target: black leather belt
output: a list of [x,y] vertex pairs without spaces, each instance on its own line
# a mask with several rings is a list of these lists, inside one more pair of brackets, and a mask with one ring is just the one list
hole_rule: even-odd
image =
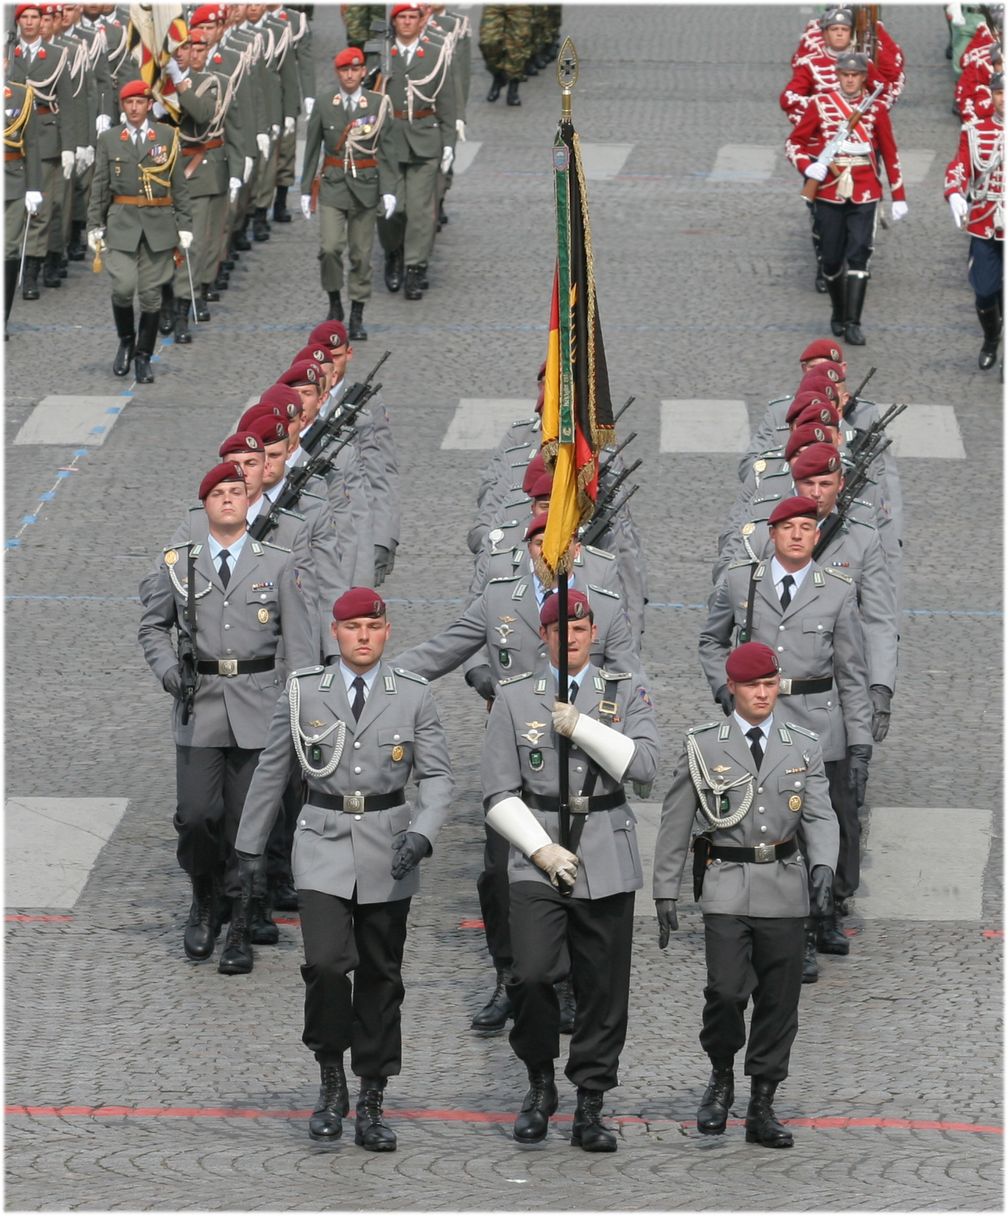
[[[609,810],[625,805],[627,799],[621,786],[617,791],[603,795],[586,797],[582,795],[569,795],[568,806],[571,813],[580,814]],[[521,797],[528,807],[544,811],[558,812],[560,808],[559,798],[543,796],[523,791]]]
[[752,848],[711,845],[708,855],[716,859],[737,862],[748,862],[762,864],[784,859],[794,854],[797,849],[796,839],[792,838],[786,841],[759,845]]
[[827,692],[833,688],[833,678],[826,678],[807,680],[795,680],[781,677],[779,691],[781,695],[797,695]]
[[385,794],[367,796],[357,795],[329,795],[309,788],[307,804],[329,810],[337,810],[357,813],[364,812],[385,810],[405,804],[404,790],[400,790]]
[[214,674],[228,677],[271,670],[275,667],[275,658],[260,658],[247,660],[227,659],[197,660],[196,666],[197,672],[205,674]]

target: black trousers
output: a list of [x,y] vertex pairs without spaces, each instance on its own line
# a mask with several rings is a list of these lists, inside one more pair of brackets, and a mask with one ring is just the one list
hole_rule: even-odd
[[846,898],[854,894],[860,883],[860,837],[861,831],[855,796],[848,783],[848,769],[846,760],[825,762],[831,801],[839,823],[839,851],[837,867],[834,879],[834,895],[840,898]]
[[997,240],[971,236],[969,250],[968,273],[969,282],[975,294],[977,306],[984,308],[989,307],[1001,298],[1003,281],[1003,242]]
[[825,275],[832,277],[839,273],[845,261],[849,270],[867,270],[872,251],[877,203],[829,203],[815,200],[815,223],[820,233],[822,266]]
[[553,984],[571,973],[576,1003],[575,1023],[565,1073],[574,1085],[601,1091],[616,1087],[619,1056],[626,1038],[633,925],[634,895],[632,891],[594,900],[569,898],[542,882],[516,882],[510,889],[510,923],[513,952],[513,979],[507,988],[516,1012],[509,1040],[516,1055],[529,1066],[538,1066],[559,1057],[559,1005]]
[[[321,1063],[340,1063],[349,1046],[352,1072],[359,1077],[385,1078],[401,1071],[401,1006],[405,992],[401,972],[410,899],[373,904],[359,904],[355,896],[345,899],[313,890],[298,890],[305,961],[301,969],[306,988],[303,1041]],[[348,974],[354,972],[352,985]]]
[[510,968],[512,961],[512,950],[509,923],[509,882],[507,869],[510,844],[492,828],[485,826],[484,868],[477,880],[477,889],[487,945],[495,966],[499,970]]
[[704,915],[707,977],[700,1044],[712,1060],[731,1060],[746,1041],[744,1011],[751,995],[753,1008],[745,1060],[745,1074],[779,1082],[787,1076],[790,1051],[797,1031],[804,941],[804,918],[757,918],[716,914]]
[[190,876],[223,875],[225,894],[233,898],[241,894],[234,844],[246,795],[261,751],[234,747],[209,748],[177,746],[177,807],[173,822],[178,835],[177,858],[180,865]]

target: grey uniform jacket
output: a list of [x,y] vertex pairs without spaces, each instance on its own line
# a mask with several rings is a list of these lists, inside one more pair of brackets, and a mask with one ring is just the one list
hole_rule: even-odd
[[[863,635],[852,579],[846,574],[812,564],[786,610],[782,610],[767,561],[755,567],[753,624],[751,640],[765,643],[777,652],[782,679],[809,680],[832,678],[834,686],[828,691],[787,695],[783,687],[779,704],[782,714],[816,733],[826,760],[842,760],[849,744],[872,744],[871,728],[872,710],[868,692]],[[745,625],[751,566],[750,562],[733,565],[715,590],[699,645],[701,665],[713,693],[725,684],[725,661],[732,646],[732,631]]]
[[[291,729],[290,684],[297,684],[300,697],[299,728],[306,741],[303,749],[314,769],[325,768],[333,758],[337,722],[346,724],[345,744],[335,770],[326,777],[308,775],[308,796],[297,820],[292,855],[293,880],[298,890],[314,890],[368,904],[404,899],[419,891],[419,866],[399,881],[391,878],[392,851],[398,835],[411,829],[433,842],[450,809],[454,787],[445,735],[427,682],[382,662],[358,721],[353,718],[340,669],[316,667],[291,674],[288,689],[276,703],[267,745],[261,756],[246,798],[235,849],[255,856],[262,855],[290,773],[299,766]],[[379,795],[404,790],[411,776],[418,786],[417,796],[402,806],[358,813],[312,806],[312,790],[332,795]],[[318,739],[320,759],[311,759],[312,740]]]
[[[549,666],[541,666],[535,674],[526,673],[501,682],[488,721],[481,761],[482,789],[486,812],[508,796],[527,793],[557,797],[559,773],[557,736],[552,726],[552,709],[556,696],[556,683]],[[657,771],[659,743],[653,706],[641,672],[602,672],[591,664],[577,676],[579,691],[575,702],[579,711],[620,731],[635,742],[635,753],[622,780],[651,783]],[[625,801],[619,807],[586,814],[577,851],[581,861],[572,895],[577,899],[598,899],[644,886],[633,811]],[[508,871],[510,882],[549,882],[548,877],[516,848],[510,848]],[[572,742],[569,752],[570,793],[581,793],[588,777],[588,757]],[[559,840],[558,812],[529,809],[554,842]],[[593,796],[616,792],[621,787],[601,766]],[[617,708],[615,714],[601,712],[610,695]]]
[[[801,830],[799,850],[788,858],[763,863],[714,860],[708,864],[703,880],[701,906],[703,913],[758,917],[805,917],[809,911],[806,864],[801,851],[804,847],[809,868],[822,864],[836,870],[839,840],[838,822],[831,805],[821,750],[813,733],[784,719],[790,704],[779,700],[758,774],[747,741],[734,717],[696,727],[687,732],[696,742],[711,780],[730,782],[748,774],[754,782],[727,791],[728,811],[717,810],[721,816],[736,812],[751,790],[750,809],[735,827],[714,829],[698,807],[698,793],[690,772],[685,744],[681,749],[670,790],[664,799],[654,858],[653,895],[655,899],[677,899],[691,838],[704,832],[716,846],[743,847],[785,842]],[[706,792],[706,806],[719,808],[711,784],[701,777],[700,789]]]
[[[291,552],[247,537],[225,590],[207,545],[199,544],[196,560],[196,653],[199,660],[275,658],[281,639],[287,667],[301,667],[313,662],[317,655],[318,633],[297,583]],[[232,675],[200,674],[190,722],[182,726],[180,702],[174,705],[174,739],[179,746],[263,748],[275,700],[285,676],[283,664],[270,670]],[[138,638],[149,666],[161,683],[178,664],[171,634],[177,622],[187,634],[190,628],[185,623],[187,550],[168,548],[155,569],[139,584],[142,614]]]

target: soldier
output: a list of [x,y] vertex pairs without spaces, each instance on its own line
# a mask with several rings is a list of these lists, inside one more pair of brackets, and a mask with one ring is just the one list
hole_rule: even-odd
[[31,87],[6,78],[4,83],[5,205],[5,332],[17,286],[21,254],[30,217],[36,215],[43,204],[43,170]]
[[350,300],[349,340],[367,340],[363,324],[364,305],[371,295],[371,261],[378,201],[387,220],[395,211],[394,171],[388,152],[388,134],[391,122],[391,104],[387,97],[361,87],[365,73],[364,52],[352,46],[340,51],[333,60],[340,86],[331,99],[321,95],[308,123],[301,181],[301,210],[307,220],[312,214],[312,187],[321,150],[324,154],[319,198],[320,262],[321,284],[329,299],[328,319],[343,320],[344,313],[340,293],[343,282],[343,253],[346,248],[349,258],[348,296]]
[[[162,285],[169,281],[173,272],[173,253],[177,244],[185,253],[192,243],[192,218],[177,132],[166,124],[149,122],[153,94],[143,80],[126,84],[120,91],[120,101],[127,119],[98,137],[98,152],[88,216],[88,245],[96,255],[105,247],[105,260],[112,286],[112,308],[120,341],[113,365],[114,375],[127,376],[134,353],[136,382],[151,383],[154,379],[150,364],[157,335]],[[134,312],[134,294],[139,297],[140,317],[137,330]]]
[[[374,590],[356,586],[334,603],[332,632],[341,656],[335,668],[314,667],[293,673],[276,707],[266,747],[245,802],[236,846],[247,869],[262,855],[281,794],[292,772],[303,772],[307,787],[293,846],[292,867],[298,893],[305,960],[302,972],[306,987],[303,1041],[319,1062],[322,1088],[308,1128],[312,1139],[331,1143],[340,1137],[349,1102],[343,1059],[349,1047],[353,1072],[360,1078],[354,1143],[370,1151],[395,1151],[396,1134],[383,1120],[382,1104],[386,1080],[401,1070],[400,1009],[404,993],[401,971],[411,897],[419,890],[419,860],[430,855],[438,832],[449,812],[454,788],[444,732],[427,681],[382,660],[389,633],[385,604]],[[412,775],[419,789],[414,805],[407,801],[405,787]]]
[[957,228],[965,227],[970,236],[968,276],[984,338],[978,360],[979,368],[986,371],[995,364],[1002,330],[1003,251],[1004,233],[1004,176],[1003,73],[991,77],[992,113],[963,126],[956,155],[946,168],[945,191]]
[[[242,937],[246,927],[234,841],[245,796],[265,740],[270,714],[283,685],[283,665],[277,659],[278,646],[283,645],[283,662],[293,669],[315,659],[318,639],[297,581],[291,552],[277,545],[253,540],[246,533],[247,495],[242,471],[232,462],[222,462],[205,475],[198,492],[206,513],[206,540],[189,544],[186,555],[173,546],[166,549],[157,568],[140,583],[142,614],[138,637],[148,664],[174,701],[173,721],[177,761],[177,858],[192,882],[193,899],[183,940],[186,957],[199,962],[211,956],[219,927],[217,901],[222,894],[233,900],[231,927],[218,969],[224,973],[246,970]],[[190,705],[187,666],[181,660],[183,639],[192,649],[196,686]],[[179,654],[170,639],[173,627],[179,630]]]
[[775,1119],[772,1103],[778,1084],[787,1076],[790,1050],[798,1028],[797,1012],[801,988],[803,923],[810,910],[806,863],[811,873],[812,902],[818,917],[828,916],[838,849],[837,821],[830,805],[822,751],[813,732],[775,712],[780,688],[780,665],[773,648],[753,640],[736,648],[726,659],[724,675],[735,709],[720,727],[711,722],[688,731],[662,811],[655,851],[653,888],[662,950],[678,926],[676,904],[692,832],[694,894],[703,911],[707,977],[700,1042],[713,1070],[696,1116],[698,1132],[707,1135],[723,1134],[734,1097],[733,1059],[747,1039],[743,1015],[751,995],[753,1006],[744,1073],[751,1077],[751,1096],[746,1116],[746,1140],[766,1147],[790,1148],[793,1135]]
[[859,53],[847,53],[837,57],[837,89],[814,95],[784,147],[788,157],[803,176],[820,183],[814,205],[817,225],[821,236],[822,266],[832,305],[831,331],[853,345],[866,344],[860,325],[867,284],[877,208],[882,192],[879,161],[884,165],[892,200],[892,218],[895,223],[908,213],[898,154],[887,108],[875,101],[841,145],[839,154],[829,166],[816,159],[829,140],[840,131],[866,98],[864,86],[867,73],[867,58]]
[[[516,1015],[509,1043],[528,1069],[529,1087],[512,1132],[522,1144],[543,1141],[558,1103],[553,1061],[559,1054],[559,1006],[553,985],[571,965],[577,1010],[566,1071],[578,1094],[570,1142],[589,1152],[615,1152],[618,1140],[600,1121],[605,1093],[617,1085],[618,1058],[626,1036],[635,890],[644,884],[633,813],[627,803],[623,780],[651,783],[657,770],[658,740],[654,709],[640,670],[600,670],[591,659],[595,628],[590,604],[583,594],[572,590],[568,596],[567,648],[570,704],[556,700],[560,658],[559,597],[552,594],[539,613],[548,662],[500,682],[489,719],[480,765],[487,825],[509,841],[510,927],[515,969],[508,990]],[[572,814],[569,840],[560,838],[558,734],[570,739],[568,754]]]
[[990,114],[992,107],[990,82],[993,75],[1003,71],[1003,54],[999,43],[984,48],[984,52],[976,57],[963,72],[956,86],[955,99],[955,107],[963,122],[968,122],[979,116],[986,116]]
[[[300,96],[306,118],[310,119],[316,100],[316,84],[310,24],[306,13],[293,6],[286,9],[277,4],[265,5],[268,15],[279,21],[289,23],[291,49],[288,53],[293,55]],[[277,158],[276,196],[273,208],[274,222],[290,222],[291,216],[286,207],[287,194],[295,179],[296,131],[286,124],[278,143]]]
[[347,43],[363,51],[370,38],[372,21],[380,21],[384,24],[386,11],[384,5],[340,5],[341,13],[344,23]]
[[487,102],[495,102],[506,83],[507,87],[506,103],[510,106],[521,106],[519,87],[529,61],[535,53],[533,42],[533,5],[483,5],[479,31],[479,47],[485,64],[493,79],[487,97]]

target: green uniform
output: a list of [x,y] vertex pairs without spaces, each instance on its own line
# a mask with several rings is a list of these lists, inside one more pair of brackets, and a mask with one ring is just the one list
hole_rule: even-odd
[[535,50],[533,43],[533,5],[484,5],[479,28],[479,46],[488,70],[495,75],[501,75],[510,80],[521,80],[525,65]]

